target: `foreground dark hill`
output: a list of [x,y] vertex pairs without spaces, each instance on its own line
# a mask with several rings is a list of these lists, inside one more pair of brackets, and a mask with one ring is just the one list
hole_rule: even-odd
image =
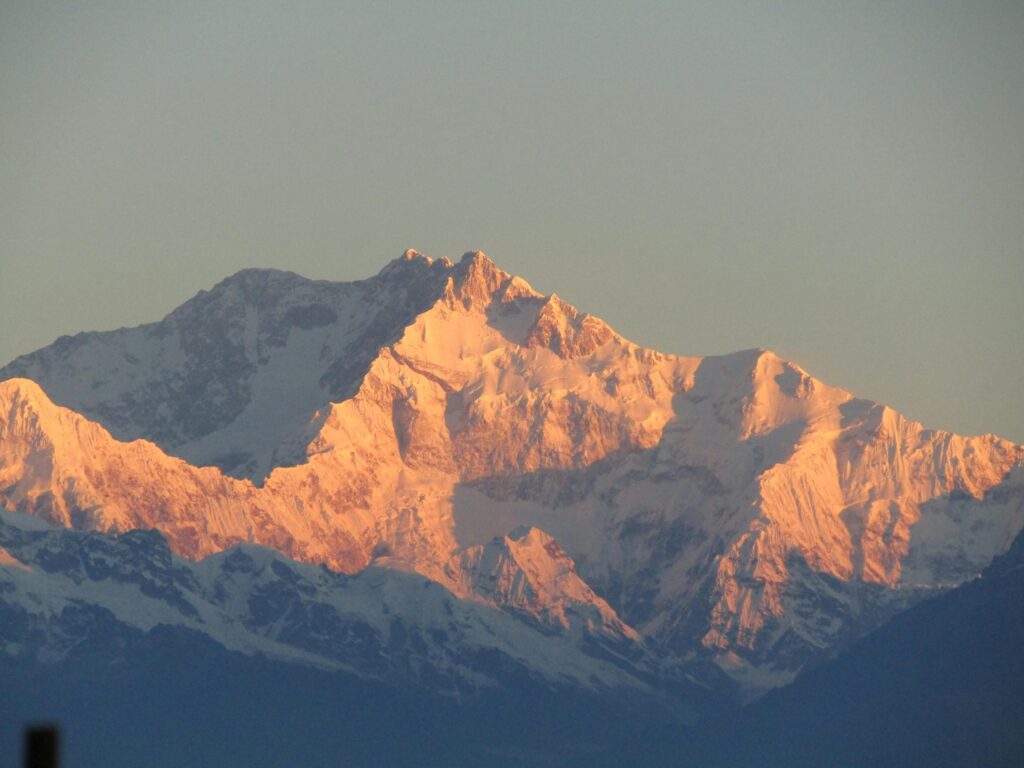
[[[0,717],[6,725],[0,730],[0,755],[18,755],[21,723],[36,721],[58,722],[63,732],[65,768],[183,768],[223,768],[227,766],[270,768],[295,765],[310,768],[446,767],[499,766],[537,768],[585,763],[653,723],[669,729],[677,727],[661,712],[578,691],[539,686],[526,679],[505,685],[498,696],[446,697],[423,689],[395,687],[342,674],[232,653],[193,631],[163,626],[146,633],[105,634],[83,643],[58,665],[25,665],[0,656]],[[110,654],[112,640],[119,652]]]
[[805,672],[794,683],[765,697],[756,704],[724,720],[701,727],[700,737],[678,747],[685,760],[668,757],[662,749],[671,736],[642,745],[631,741],[629,760],[647,759],[654,765],[695,765],[726,768],[857,768],[1016,767],[1024,765],[1024,535],[1017,537],[1010,551],[992,564],[980,578],[946,594],[912,608],[867,637],[833,662]]

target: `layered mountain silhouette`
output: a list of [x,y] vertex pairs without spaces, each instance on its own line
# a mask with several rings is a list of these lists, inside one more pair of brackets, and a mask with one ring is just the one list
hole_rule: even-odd
[[[334,633],[362,632],[363,654],[392,647],[382,601],[423,653],[397,649],[370,677],[410,685],[423,678],[456,692],[488,676],[471,662],[481,652],[538,684],[596,691],[627,690],[691,722],[731,695],[749,700],[842,652],[895,615],[978,576],[1024,529],[1024,448],[992,435],[965,437],[923,427],[894,411],[818,381],[798,366],[762,349],[704,358],[665,355],[630,342],[599,320],[505,272],[477,251],[454,263],[408,251],[369,280],[337,284],[270,270],[246,270],[201,293],[156,324],[65,338],[0,368],[0,504],[48,524],[45,533],[26,533],[22,516],[4,518],[12,542],[3,568],[12,605],[46,630],[10,654],[61,659],[59,618],[72,606],[94,606],[134,633],[181,627],[232,653],[349,673],[362,665]],[[119,563],[135,530],[159,530],[152,557],[167,567],[158,580],[184,602],[147,597],[135,577],[109,594],[96,585],[124,580],[38,561],[51,545],[23,543],[34,537],[80,551],[102,540]],[[307,620],[288,630],[253,624],[248,601],[266,587]],[[43,580],[60,600],[45,613],[26,598]],[[216,582],[233,562],[245,576]],[[93,541],[60,529],[111,535]]]

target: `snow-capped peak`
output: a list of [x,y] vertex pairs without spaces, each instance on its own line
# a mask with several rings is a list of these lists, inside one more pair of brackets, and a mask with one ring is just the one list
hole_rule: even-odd
[[1024,527],[1023,448],[994,437],[967,438],[922,428],[893,411],[826,384],[764,349],[704,358],[667,355],[638,347],[554,295],[546,298],[475,251],[454,264],[410,252],[367,281],[332,283],[267,271],[245,272],[188,302],[158,324],[72,338],[12,362],[0,377],[26,377],[39,384],[6,383],[7,407],[0,408],[0,501],[60,524],[87,529],[161,528],[177,554],[197,559],[246,541],[276,548],[292,558],[355,573],[375,562],[414,571],[562,630],[587,625],[655,638],[682,656],[705,653],[735,669],[747,664],[780,680],[906,603],[977,574]]

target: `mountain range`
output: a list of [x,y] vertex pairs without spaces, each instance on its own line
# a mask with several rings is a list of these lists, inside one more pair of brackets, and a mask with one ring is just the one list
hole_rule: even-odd
[[[615,701],[613,722],[635,724],[624,708],[675,731],[823,669],[984,571],[1024,529],[1024,447],[992,435],[964,437],[922,426],[885,407],[819,381],[793,363],[760,349],[702,358],[665,354],[633,344],[601,321],[503,271],[479,251],[454,263],[408,251],[370,279],[349,283],[318,282],[275,270],[245,270],[200,293],[157,323],[65,338],[0,368],[0,546],[6,658],[11,670],[115,663],[108,646],[135,660],[153,633],[173,632],[251,663],[319,670],[376,690],[404,690],[462,702],[530,689],[528,700],[579,695],[591,702]],[[107,636],[115,640],[79,662],[79,651]]]

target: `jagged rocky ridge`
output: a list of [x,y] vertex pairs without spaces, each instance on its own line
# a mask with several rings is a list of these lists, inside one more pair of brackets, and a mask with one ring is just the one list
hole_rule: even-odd
[[[58,524],[88,530],[161,529],[176,553],[195,560],[245,541],[273,547],[296,559],[355,573],[371,564],[418,572],[465,598],[490,600],[559,625],[562,594],[572,593],[594,626],[656,641],[682,658],[709,657],[753,689],[786,681],[808,661],[831,653],[908,605],[978,574],[1024,525],[1024,449],[994,436],[967,438],[925,428],[886,408],[824,384],[763,349],[701,359],[659,354],[628,342],[600,321],[502,271],[481,253],[467,254],[457,265],[409,252],[370,280],[349,284],[316,283],[273,270],[240,272],[151,326],[64,339],[1,370],[0,392],[0,501]],[[560,565],[544,575],[552,589],[510,583],[488,543],[525,524],[578,564],[576,579],[560,580]],[[465,570],[483,562],[492,570],[483,580]]]
[[[421,576],[373,566],[352,577],[290,560],[273,550],[244,544],[196,563],[173,556],[159,532],[134,530],[118,536],[50,527],[35,518],[0,510],[0,690],[0,717],[11,726],[0,731],[0,754],[18,754],[21,722],[58,722],[63,732],[61,759],[72,765],[211,767],[236,764],[264,768],[296,763],[313,766],[446,766],[552,766],[589,760],[654,722],[671,731],[724,703],[712,686],[694,684],[678,666],[627,640],[543,625],[530,615],[460,599]],[[536,531],[511,539],[525,546]]]
[[[479,694],[519,679],[532,679],[541,686],[629,692],[673,701],[688,700],[692,711],[711,699],[707,686],[696,685],[679,665],[652,652],[634,634],[590,620],[577,621],[573,601],[562,596],[563,612],[556,621],[539,620],[528,611],[504,610],[482,600],[460,599],[428,578],[391,569],[371,567],[351,576],[290,560],[273,549],[245,544],[192,563],[173,555],[160,532],[135,530],[115,536],[53,528],[32,517],[0,510],[0,590],[3,618],[0,641],[5,654],[32,663],[58,663],[102,626],[146,633],[157,627],[175,627],[207,637],[230,651],[337,672],[392,685],[457,696]],[[510,548],[529,549],[534,532],[490,545],[499,559]],[[512,580],[523,581],[515,567],[508,568]]]

